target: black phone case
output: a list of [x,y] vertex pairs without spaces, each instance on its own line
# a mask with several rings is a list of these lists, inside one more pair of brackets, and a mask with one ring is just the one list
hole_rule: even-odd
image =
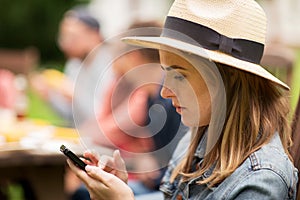
[[76,155],[70,150],[63,145],[61,145],[60,150],[63,153],[71,160],[72,160],[72,161],[76,166],[85,171],[85,168],[87,164],[85,163]]

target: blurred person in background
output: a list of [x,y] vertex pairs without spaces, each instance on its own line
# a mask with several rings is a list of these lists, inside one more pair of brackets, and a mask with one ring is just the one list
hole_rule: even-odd
[[[113,149],[117,148],[126,158],[130,160],[130,168],[135,172],[130,174],[130,179],[129,184],[136,195],[146,194],[157,191],[163,174],[174,149],[186,129],[180,122],[180,115],[177,113],[170,100],[164,99],[160,96],[161,83],[163,79],[159,62],[159,55],[157,50],[149,49],[139,49],[129,50],[119,56],[112,64],[112,69],[114,76],[107,88],[103,96],[103,100],[97,120],[97,127],[88,123],[81,127],[80,132],[92,138],[92,143],[98,145],[108,147]],[[128,30],[145,27],[161,27],[155,22],[136,22]],[[135,154],[144,153],[142,156],[135,156]],[[142,171],[144,173],[134,173]]]
[[[142,54],[142,50],[135,50],[136,51],[131,51],[121,56],[115,60],[112,66],[115,76],[114,80],[112,80],[104,95],[103,103],[100,107],[98,118],[99,129],[92,136],[94,142],[99,145],[103,146],[107,146],[112,148],[116,147],[125,151],[138,153],[147,152],[153,149],[153,142],[149,135],[148,130],[143,128],[147,119],[148,100],[156,95],[158,88],[157,82],[161,80],[161,74],[159,68],[152,68],[144,64],[151,62],[155,63],[158,57],[157,51],[157,55],[151,54],[157,57],[146,57]],[[149,70],[153,71],[151,76],[149,76]],[[148,49],[149,50],[143,50],[149,53],[152,50]],[[92,131],[88,133],[94,133]]]
[[6,131],[8,129],[13,125],[17,117],[16,108],[15,104],[16,104],[18,96],[18,94],[17,90],[15,86],[15,76],[11,71],[4,69],[0,69],[0,140],[2,143],[5,139],[1,136],[1,133]]
[[0,69],[0,123],[1,123],[0,127],[0,131],[5,129],[5,127],[9,127],[15,120],[23,120],[27,113],[28,101],[26,94],[27,80],[23,74],[16,74],[9,70],[5,69]]
[[[70,126],[80,125],[84,120],[89,118],[94,115],[94,107],[93,101],[101,103],[101,97],[94,94],[100,94],[101,87],[97,87],[97,84],[101,75],[106,69],[105,64],[110,56],[110,51],[108,47],[102,44],[104,39],[101,33],[99,22],[93,17],[85,7],[79,6],[66,12],[59,26],[58,41],[59,47],[64,54],[67,60],[64,69],[64,73],[51,69],[46,70],[41,74],[33,77],[31,82],[33,86],[45,100],[47,100],[58,113],[68,121]],[[102,84],[105,85],[105,80],[102,80]],[[104,78],[109,80],[109,75]]]
[[15,109],[15,105],[17,96],[17,91],[15,87],[15,76],[11,71],[4,69],[0,69],[0,109],[3,110],[9,110],[13,111]]
[[[109,60],[111,55],[111,51],[109,46],[103,44],[104,39],[101,33],[100,24],[88,11],[86,7],[76,7],[65,13],[59,27],[58,38],[58,43],[59,47],[64,54],[67,60],[64,69],[63,73],[53,69],[44,70],[41,74],[35,75],[31,80],[32,85],[41,96],[45,100],[67,121],[69,126],[80,127],[82,123],[89,119],[94,117],[96,108],[94,106],[94,102],[101,104],[102,89],[110,78],[110,74],[106,64]],[[89,199],[89,195],[84,189],[80,180],[66,166],[65,177],[65,189],[68,199],[76,200],[77,199]],[[99,80],[101,83],[101,87],[97,87]],[[105,77],[103,72],[108,72]]]
[[127,152],[142,153],[147,153],[140,156],[134,156],[129,165],[135,173],[130,173],[129,185],[133,190],[136,196],[157,191],[165,168],[177,143],[186,129],[180,123],[180,117],[173,106],[170,100],[164,99],[160,96],[160,92],[162,77],[159,61],[158,51],[151,49],[139,49],[130,52],[120,57],[113,65],[113,69],[116,75],[116,79],[112,87],[108,91],[106,106],[102,109],[98,119],[100,128],[103,134],[98,134],[93,137],[96,143],[104,146],[110,144],[105,142],[107,138],[112,145],[120,149],[124,156],[133,157]]

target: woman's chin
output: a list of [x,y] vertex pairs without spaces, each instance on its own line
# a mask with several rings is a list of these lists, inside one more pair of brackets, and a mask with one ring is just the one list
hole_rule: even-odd
[[199,126],[199,122],[197,122],[193,120],[185,118],[182,116],[181,119],[182,123],[186,126],[190,127],[194,127]]
[[190,116],[189,117],[183,114],[181,116],[181,120],[184,125],[190,127],[199,127],[206,126],[210,123],[208,122],[210,121],[204,120],[201,121],[200,117]]

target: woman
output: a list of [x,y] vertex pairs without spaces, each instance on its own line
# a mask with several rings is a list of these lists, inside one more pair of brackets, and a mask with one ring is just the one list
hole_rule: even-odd
[[[129,43],[141,46],[160,49],[160,57],[162,68],[165,73],[164,86],[160,94],[165,98],[171,98],[177,112],[181,114],[183,123],[191,127],[191,139],[186,155],[182,157],[182,152],[186,149],[185,142],[179,144],[163,180],[161,188],[166,199],[294,199],[296,193],[297,171],[294,167],[288,150],[291,144],[287,118],[288,110],[288,104],[285,95],[288,86],[266,71],[259,64],[263,52],[265,39],[266,21],[265,14],[254,0],[223,0],[219,1],[203,0],[175,0],[166,19],[165,26],[161,37],[135,37],[123,39]],[[125,185],[127,173],[117,150],[110,161],[97,166],[98,158],[87,152],[84,156],[92,160],[86,168],[87,172],[81,171],[68,162],[75,173],[84,181],[88,188],[92,199],[134,199],[131,190]],[[109,163],[114,169],[108,174],[104,168]]]

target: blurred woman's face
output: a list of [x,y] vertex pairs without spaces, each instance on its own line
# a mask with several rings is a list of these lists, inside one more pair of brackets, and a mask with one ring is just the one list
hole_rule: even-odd
[[162,68],[165,72],[164,85],[161,91],[161,96],[164,98],[170,98],[177,112],[182,115],[182,120],[185,125],[190,126],[204,126],[209,124],[211,115],[211,101],[209,92],[207,86],[200,73],[200,72],[187,61],[178,55],[168,52],[164,51],[160,51],[160,56]]
[[82,59],[88,54],[90,49],[88,49],[89,41],[90,36],[91,38],[91,32],[88,27],[77,19],[73,18],[69,17],[71,18],[65,18],[62,22],[60,26],[58,42],[60,48],[66,56],[68,58],[78,58]]

